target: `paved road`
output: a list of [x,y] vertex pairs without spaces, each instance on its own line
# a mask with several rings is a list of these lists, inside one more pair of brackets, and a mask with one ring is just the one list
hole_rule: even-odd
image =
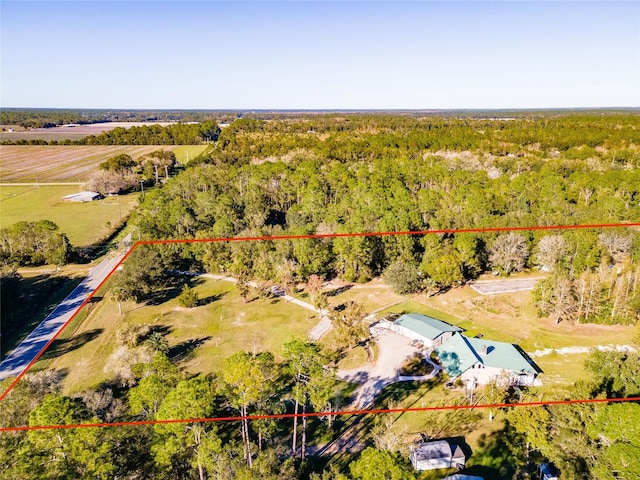
[[529,290],[533,290],[537,281],[547,277],[530,277],[532,278],[514,279],[488,280],[474,282],[470,284],[471,288],[483,295],[488,295]]
[[[61,303],[33,330],[31,334],[16,347],[0,364],[0,380],[20,375],[43,348],[61,329],[64,325],[79,308],[85,300],[102,282],[125,254],[126,250],[114,254],[110,254],[98,265],[90,270],[89,275],[69,294],[65,300]],[[124,242],[130,242],[130,235]]]

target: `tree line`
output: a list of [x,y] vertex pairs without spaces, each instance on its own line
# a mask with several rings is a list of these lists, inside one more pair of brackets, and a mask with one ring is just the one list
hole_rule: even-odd
[[[640,170],[633,167],[638,151],[636,126],[639,117],[623,116],[571,116],[554,119],[525,119],[510,121],[368,117],[323,118],[301,122],[242,119],[223,130],[215,147],[159,190],[148,195],[133,221],[147,239],[179,238],[252,237],[386,231],[410,231],[625,222],[640,219]],[[443,234],[201,244],[162,253],[173,266],[223,272],[284,284],[316,274],[324,278],[338,276],[350,281],[366,281],[381,274],[400,291],[437,293],[491,271],[506,275],[533,267],[554,273],[552,288],[544,291],[540,311],[565,320],[635,322],[639,316],[637,270],[640,237],[636,231],[622,229],[608,233],[596,230],[544,232]],[[519,147],[517,154],[482,154],[468,150],[476,138],[511,138],[503,153]],[[435,152],[431,146],[410,140],[423,135],[451,143]],[[592,278],[591,287],[575,283],[569,296],[562,294],[561,281],[584,282]],[[553,297],[574,299],[578,306],[551,307]],[[583,159],[569,153],[591,147],[596,154]],[[473,148],[486,149],[482,139]],[[596,302],[603,308],[590,308]]]
[[40,220],[36,222],[22,221],[0,230],[0,265],[24,266],[28,265],[35,266],[44,264],[59,265],[65,265],[70,259],[73,252],[73,248],[65,234],[60,232],[58,227],[55,223],[48,220]]
[[30,140],[7,140],[2,142],[3,145],[197,145],[215,141],[220,133],[220,129],[216,120],[209,120],[201,123],[178,123],[164,126],[158,125],[147,125],[115,128],[97,135],[90,135],[79,140],[52,140],[48,141],[40,139]]
[[201,122],[209,120],[226,121],[233,121],[238,115],[232,112],[212,111],[154,110],[121,110],[99,109],[37,109],[3,108],[0,114],[0,125],[19,125],[25,128],[48,128],[68,124],[87,124],[111,122]]

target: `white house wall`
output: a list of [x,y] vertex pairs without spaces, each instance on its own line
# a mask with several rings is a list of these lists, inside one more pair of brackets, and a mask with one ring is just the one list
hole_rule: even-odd
[[503,382],[506,380],[509,385],[526,386],[533,385],[535,378],[534,374],[529,374],[521,376],[516,375],[514,372],[494,367],[477,368],[479,363],[461,374],[460,377],[463,381],[468,382],[475,378],[476,385],[486,385],[494,381]]

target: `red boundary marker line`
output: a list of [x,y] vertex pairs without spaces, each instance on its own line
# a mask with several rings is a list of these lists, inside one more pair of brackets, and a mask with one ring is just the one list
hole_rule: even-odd
[[107,281],[111,276],[132,252],[136,245],[134,245],[112,269],[105,278],[87,297],[71,316],[62,326],[58,331],[47,343],[21,373],[16,378],[9,386],[5,392],[0,397],[0,402],[4,399],[12,389],[18,382],[29,370],[45,352],[56,339],[78,314],[86,304],[90,302],[92,298],[96,293]]
[[297,417],[318,417],[332,415],[358,415],[392,413],[441,411],[452,410],[469,410],[487,408],[534,407],[549,405],[590,404],[601,404],[640,401],[640,397],[630,397],[628,398],[610,398],[546,401],[526,402],[511,404],[506,403],[496,404],[462,405],[387,409],[353,410],[330,412],[315,412],[295,414],[280,414],[224,417],[213,417],[182,419],[168,419],[133,421],[95,423],[10,427],[0,428],[0,432],[19,431],[52,430],[83,428],[113,427],[166,424],[189,423],[203,423],[269,419],[287,419]]
[[[0,396],[0,402],[4,399],[18,382],[30,369],[98,291],[118,268],[139,245],[179,244],[242,241],[261,241],[332,238],[411,235],[419,235],[453,233],[478,233],[516,231],[560,230],[608,228],[621,228],[640,227],[640,223],[605,223],[598,224],[507,227],[473,228],[469,229],[441,229],[410,231],[399,231],[315,234],[248,237],[235,237],[192,239],[170,239],[137,241],[112,269],[105,278],[87,297],[68,320],[40,351],[36,356]],[[423,409],[373,410],[357,410],[339,413],[333,412],[314,412],[306,414],[298,414],[298,416],[318,416],[344,414],[383,413],[398,411],[450,410],[460,408],[494,408],[503,406],[548,405],[557,404],[557,401],[514,404],[503,404],[453,407],[427,407]],[[75,426],[113,426],[206,421],[214,421],[268,418],[287,418],[297,415],[291,414],[281,414],[284,416],[262,416],[232,417],[213,419],[174,420],[138,422],[117,422],[109,424],[83,424]],[[584,400],[564,401],[559,403],[594,403],[602,401],[630,401],[635,399]],[[0,428],[1,431],[29,430],[33,427],[14,427],[12,428]],[[42,426],[37,429],[52,428],[73,428],[73,426]]]

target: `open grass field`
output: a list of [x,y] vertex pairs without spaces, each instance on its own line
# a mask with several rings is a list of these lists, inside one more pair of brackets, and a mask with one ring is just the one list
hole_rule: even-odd
[[113,374],[104,370],[115,347],[115,334],[121,324],[148,324],[165,334],[170,346],[169,356],[180,359],[177,363],[189,373],[211,373],[220,369],[225,358],[240,350],[270,351],[281,360],[282,345],[295,337],[304,338],[308,332],[319,320],[312,312],[278,299],[254,300],[244,303],[235,286],[228,282],[201,279],[191,283],[202,300],[202,305],[191,309],[180,307],[176,298],[179,293],[179,287],[164,292],[164,300],[156,304],[138,305],[134,303],[123,303],[124,315],[118,315],[117,304],[106,297],[96,303],[88,317],[76,327],[75,332],[64,332],[57,353],[54,349],[47,359],[37,364],[36,368],[58,369],[67,373],[63,386],[64,393],[70,393],[92,387],[107,379],[113,378]]
[[77,203],[65,202],[61,199],[66,195],[82,191],[82,186],[62,185],[60,186],[0,186],[0,228],[4,228],[19,221],[35,221],[43,219],[51,220],[59,226],[61,232],[66,233],[72,245],[77,246],[84,246],[92,244],[106,238],[120,219],[124,217],[137,205],[139,193],[132,193],[127,195],[108,197],[102,200],[84,203]]
[[114,156],[124,153],[129,155],[135,159],[159,149],[175,151],[177,160],[185,164],[188,158],[193,158],[203,151],[208,146],[204,145],[186,146],[176,146],[172,145],[164,146],[64,146],[22,146],[0,145],[0,182],[17,182],[21,183],[32,182],[85,182],[97,168],[99,164]]

